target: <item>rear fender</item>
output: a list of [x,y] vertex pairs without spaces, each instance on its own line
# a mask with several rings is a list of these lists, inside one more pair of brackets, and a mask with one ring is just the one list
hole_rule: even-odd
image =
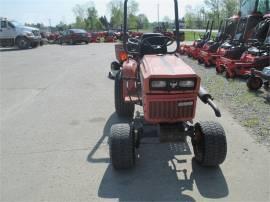
[[125,99],[133,96],[136,95],[137,90],[136,89],[136,81],[137,67],[138,65],[136,61],[132,59],[129,59],[123,63],[122,75],[123,81],[123,96],[126,101],[128,99]]

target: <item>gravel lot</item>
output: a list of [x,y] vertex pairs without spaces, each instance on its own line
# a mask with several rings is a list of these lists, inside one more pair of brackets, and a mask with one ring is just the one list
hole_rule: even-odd
[[197,61],[191,59],[186,56],[182,56],[182,59],[192,66],[199,75],[201,76],[203,84],[214,97],[217,100],[226,108],[232,113],[234,118],[239,121],[242,126],[246,127],[255,139],[259,142],[266,145],[270,150],[270,103],[266,96],[270,96],[270,92],[268,92],[263,88],[257,92],[253,92],[249,91],[246,85],[246,80],[241,78],[231,79],[227,79],[222,75],[217,75],[214,68],[206,68],[203,66],[197,64]]
[[[232,118],[232,113],[228,112],[229,107],[224,104],[220,106],[222,117],[216,118],[213,112],[208,106],[198,102],[197,112],[194,122],[211,120],[220,122],[226,131],[228,146],[227,160],[218,168],[203,168],[193,161],[193,153],[190,141],[180,144],[161,144],[154,142],[149,142],[142,145],[139,150],[140,157],[137,161],[135,169],[123,172],[116,172],[110,164],[107,140],[110,128],[112,124],[124,121],[114,114],[113,81],[107,78],[110,62],[115,58],[113,44],[91,44],[86,45],[67,46],[49,45],[35,49],[23,50],[0,50],[0,72],[1,78],[0,83],[1,119],[0,132],[1,136],[0,173],[1,177],[0,202],[35,202],[44,201],[48,202],[85,201],[213,201],[244,201],[269,201],[270,195],[270,154],[264,146],[256,142],[239,123]],[[199,73],[206,72],[204,68],[196,66],[194,62],[187,60]]]

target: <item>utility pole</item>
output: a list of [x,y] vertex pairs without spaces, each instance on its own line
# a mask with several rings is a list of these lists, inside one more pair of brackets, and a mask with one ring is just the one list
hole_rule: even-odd
[[160,8],[159,1],[157,5],[157,9],[158,21],[158,27],[160,27],[160,23],[159,20],[160,22],[159,16],[160,18],[159,14],[160,16],[159,11],[159,6]]
[[49,23],[49,29],[51,33],[51,19],[48,19]]

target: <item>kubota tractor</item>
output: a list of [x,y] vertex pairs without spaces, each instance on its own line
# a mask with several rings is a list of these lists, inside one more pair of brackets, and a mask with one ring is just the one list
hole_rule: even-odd
[[[217,166],[225,161],[227,150],[227,145],[225,133],[223,128],[219,123],[213,122],[201,122],[193,125],[198,96],[202,102],[211,106],[218,118],[222,115],[219,110],[213,102],[212,96],[205,91],[201,86],[201,78],[194,72],[192,68],[183,62],[176,52],[180,46],[179,36],[175,40],[161,34],[153,33],[143,34],[141,38],[136,38],[128,37],[127,28],[127,4],[128,0],[124,1],[124,37],[123,46],[127,56],[126,60],[121,64],[118,72],[115,78],[115,109],[118,116],[131,118],[130,123],[117,124],[112,126],[109,138],[109,147],[111,162],[115,169],[126,169],[134,166],[141,139],[154,136],[159,137],[161,142],[170,142],[185,141],[187,136],[191,137],[195,158],[198,163],[204,166]],[[175,17],[176,37],[179,33],[178,0],[174,0],[175,8]],[[143,113],[136,112],[134,117],[135,105],[141,106]],[[174,43],[175,45],[174,50],[169,50]]]

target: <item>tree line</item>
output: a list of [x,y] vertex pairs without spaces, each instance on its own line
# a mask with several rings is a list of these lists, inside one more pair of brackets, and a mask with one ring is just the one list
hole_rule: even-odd
[[[124,5],[122,0],[111,0],[107,5],[108,14],[111,16],[108,20],[106,16],[101,16],[99,17],[97,9],[95,7],[95,3],[91,2],[82,5],[78,4],[72,9],[75,15],[76,19],[75,23],[72,25],[75,27],[93,31],[99,30],[118,29],[122,29],[123,17],[123,9]],[[135,0],[129,0],[128,10],[129,26],[132,29],[147,29],[149,26],[149,21],[146,15],[142,13],[138,14],[139,8],[139,3]]]
[[239,9],[240,1],[238,0],[204,0],[204,6],[200,8],[200,7],[196,6],[196,7],[187,6],[186,9],[186,13],[184,17],[185,25],[186,29],[197,29],[204,28],[208,20],[213,20],[215,21],[214,25],[214,29],[218,29],[219,23],[222,19],[228,18],[238,13]]
[[[69,28],[79,28],[84,29],[90,31],[96,31],[114,29],[122,30],[123,18],[123,6],[123,0],[111,0],[107,5],[107,13],[110,15],[104,16],[99,16],[98,12],[93,1],[91,1],[85,4],[78,4],[74,6],[73,11],[75,18],[75,22],[71,24],[67,24],[63,22],[61,22],[52,29],[55,30],[62,31]],[[204,5],[200,7],[198,6],[193,7],[189,5],[185,8],[186,12],[185,16],[180,20],[183,20],[185,24],[185,28],[190,29],[200,29],[205,28],[208,20],[215,20],[214,29],[217,29],[221,20],[229,17],[237,13],[239,9],[239,0],[204,0]],[[168,29],[174,29],[174,19],[170,19],[167,15],[161,21],[162,23],[158,24],[158,22],[150,22],[145,14],[139,13],[139,3],[135,0],[129,0],[128,11],[129,29],[134,30],[139,29],[150,30],[156,27],[161,25]],[[39,23],[37,24],[29,24],[31,25],[40,28],[45,26]],[[108,16],[110,16],[108,20]]]

